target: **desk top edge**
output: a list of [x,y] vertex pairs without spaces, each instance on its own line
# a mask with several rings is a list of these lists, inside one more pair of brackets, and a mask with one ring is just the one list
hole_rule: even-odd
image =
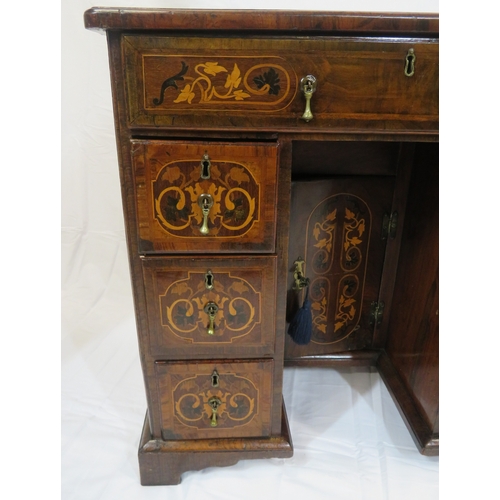
[[129,30],[138,31],[142,30],[223,31],[232,31],[236,30],[272,32],[302,32],[322,34],[361,34],[368,36],[397,34],[420,35],[437,37],[439,30],[439,16],[435,13],[386,13],[318,11],[270,10],[196,10],[174,9],[122,8],[93,7],[84,13],[85,28],[100,31],[116,30],[121,31]]

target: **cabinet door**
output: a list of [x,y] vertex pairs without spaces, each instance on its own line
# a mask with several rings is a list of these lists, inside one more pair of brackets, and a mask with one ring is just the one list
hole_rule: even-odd
[[368,348],[372,346],[374,326],[371,317],[373,305],[378,299],[386,242],[383,227],[384,216],[390,212],[394,185],[394,177],[338,177],[322,180],[294,182],[292,186],[292,202],[290,227],[288,301],[288,322],[304,300],[304,291],[296,292],[292,290],[294,263],[299,257],[305,261],[303,268],[305,276],[310,279],[309,292],[312,316],[312,340],[307,346],[297,346],[287,334],[286,358],[290,359],[305,356]]

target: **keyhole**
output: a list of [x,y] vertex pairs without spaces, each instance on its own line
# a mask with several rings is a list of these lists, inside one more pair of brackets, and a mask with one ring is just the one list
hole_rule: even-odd
[[202,158],[201,163],[201,178],[204,179],[209,179],[210,177],[210,169],[211,163],[208,154],[205,153]]
[[215,369],[214,370],[212,374],[212,387],[219,387],[219,375]]
[[408,78],[409,77],[413,76],[415,71],[415,63],[416,57],[414,53],[414,49],[409,49],[406,57],[405,70],[405,74]]
[[205,285],[206,289],[211,290],[214,286],[214,277],[211,271],[212,270],[208,270],[205,276]]

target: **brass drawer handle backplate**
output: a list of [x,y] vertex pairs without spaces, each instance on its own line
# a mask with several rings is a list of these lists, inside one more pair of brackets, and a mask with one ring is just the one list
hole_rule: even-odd
[[210,335],[214,335],[215,331],[215,327],[214,323],[215,321],[215,317],[219,308],[214,302],[209,302],[205,305],[204,310],[204,312],[208,314],[209,320],[209,324],[207,328],[207,334]]
[[317,82],[316,78],[312,75],[307,75],[301,79],[300,84],[300,88],[303,93],[306,100],[306,107],[304,112],[301,118],[307,122],[309,122],[313,118],[313,114],[311,110],[310,102],[313,94],[316,90],[317,86]]
[[198,199],[198,204],[201,208],[203,217],[203,221],[202,225],[199,230],[201,234],[206,235],[209,233],[208,220],[209,211],[213,205],[213,197],[209,194],[201,194]]
[[208,402],[209,405],[212,410],[211,423],[211,427],[216,427],[218,424],[217,418],[217,414],[218,408],[222,405],[222,401],[217,397],[214,396],[209,399]]

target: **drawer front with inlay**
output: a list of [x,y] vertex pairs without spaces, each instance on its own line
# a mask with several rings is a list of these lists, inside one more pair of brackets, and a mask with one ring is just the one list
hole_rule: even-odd
[[[182,128],[247,127],[265,129],[326,127],[336,129],[404,129],[410,126],[424,129],[437,128],[438,104],[438,40],[420,39],[377,38],[368,40],[344,38],[253,38],[239,39],[182,37],[124,36],[124,50],[126,62],[129,124],[133,127],[154,126]],[[307,100],[310,105],[310,113],[306,111]]]
[[258,357],[272,355],[274,350],[276,286],[276,256],[227,259],[216,256],[210,259],[181,257],[175,258],[144,258],[143,265],[150,332],[151,353],[155,356],[168,356],[172,359],[215,357]]
[[276,144],[252,143],[182,142],[170,141],[136,140],[131,142],[136,194],[136,207],[139,231],[139,248],[141,253],[170,252],[218,253],[241,252],[273,252],[275,247],[275,225],[278,148]]
[[271,425],[273,360],[260,360],[251,362],[227,361],[219,363],[212,361],[181,363],[159,361],[155,363],[161,408],[162,439],[192,439],[269,436]]

